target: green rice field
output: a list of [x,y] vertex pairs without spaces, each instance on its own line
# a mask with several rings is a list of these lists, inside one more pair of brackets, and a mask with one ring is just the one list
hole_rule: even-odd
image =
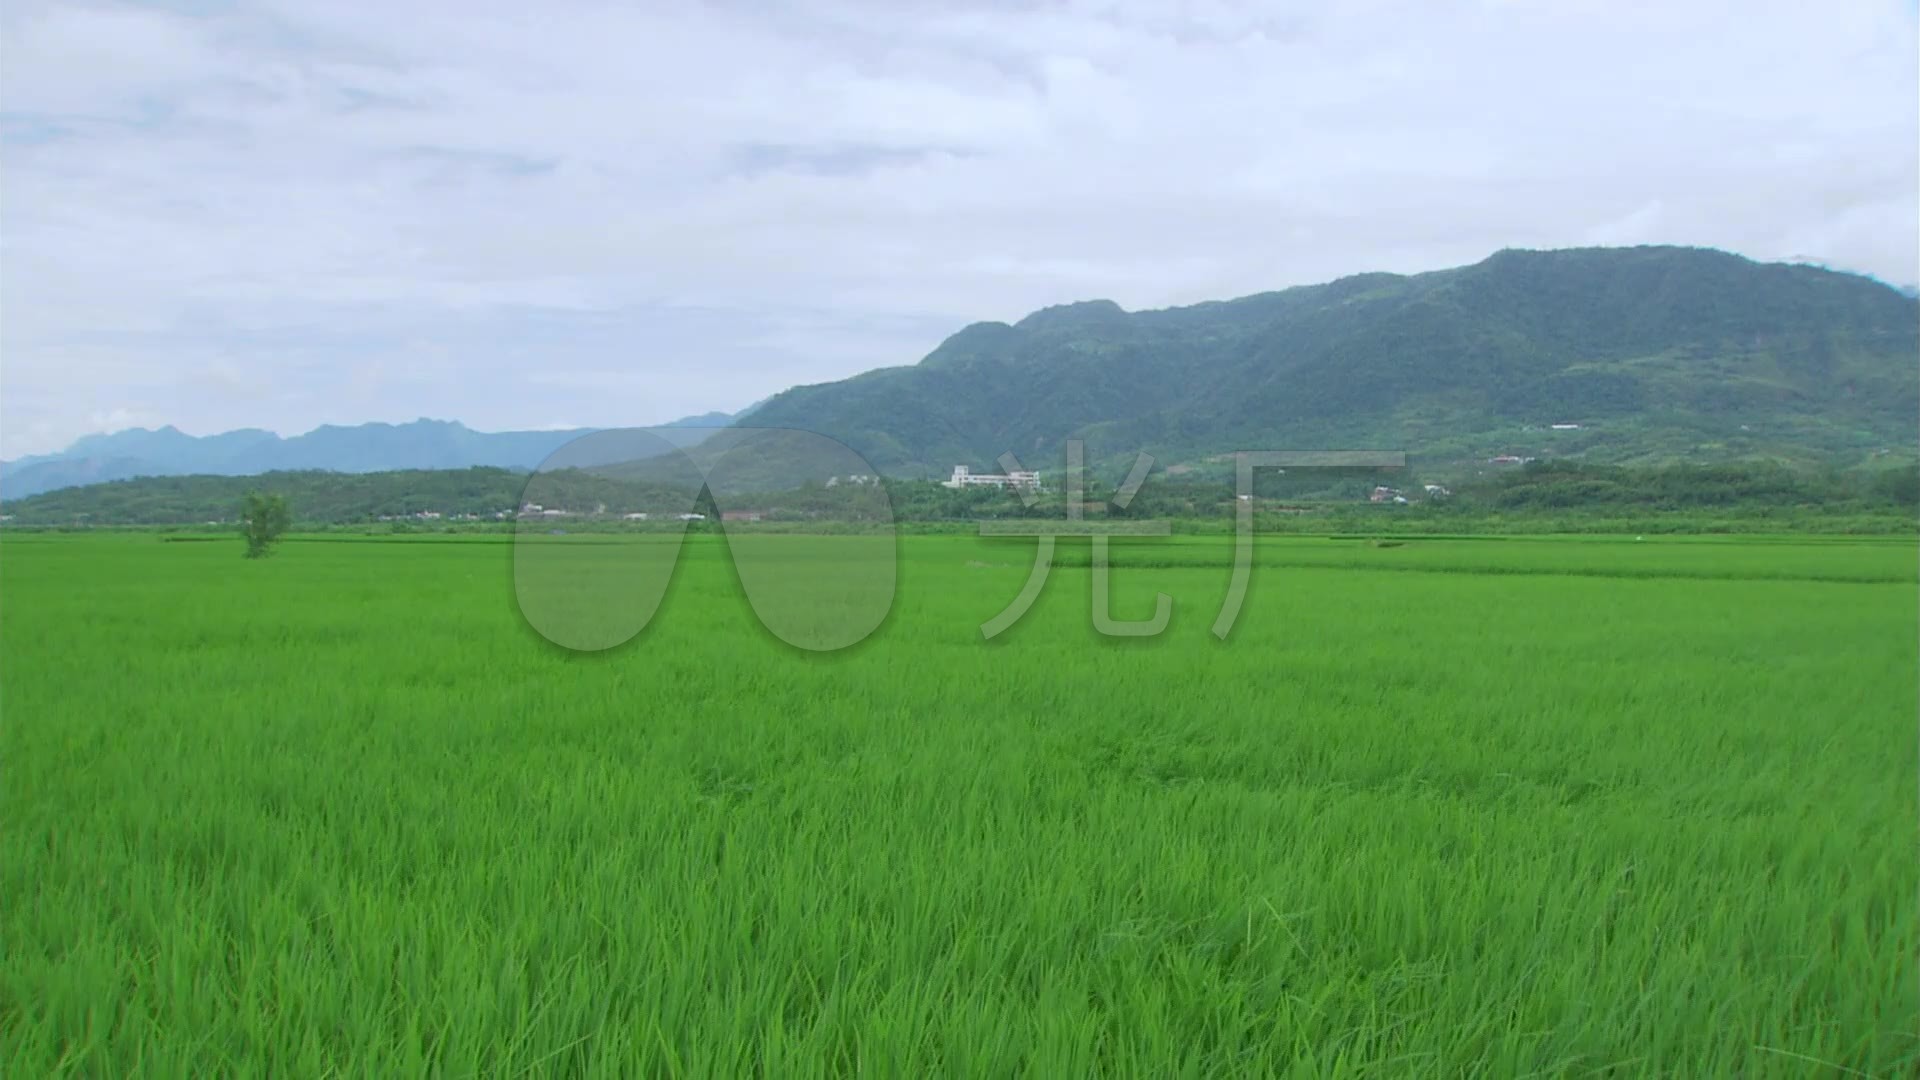
[[[1159,591],[1175,598],[1171,625],[1158,637],[1106,638],[1092,628],[1087,541],[1064,541],[1034,609],[991,641],[979,629],[1021,592],[1035,541],[903,536],[892,611],[871,637],[836,653],[797,650],[761,624],[739,583],[812,575],[846,540],[765,536],[754,568],[736,573],[720,536],[689,537],[664,600],[637,638],[597,654],[562,650],[535,632],[515,601],[514,550],[506,537],[290,538],[271,559],[244,561],[238,538],[25,534],[0,541],[0,941],[0,1030],[8,1076],[1434,1076],[1905,1077],[1920,1074],[1920,666],[1915,542],[1800,538],[1262,540],[1245,607],[1224,643],[1210,633],[1231,576],[1232,538],[1115,539],[1114,617],[1146,619]],[[672,554],[649,537],[608,556]]]

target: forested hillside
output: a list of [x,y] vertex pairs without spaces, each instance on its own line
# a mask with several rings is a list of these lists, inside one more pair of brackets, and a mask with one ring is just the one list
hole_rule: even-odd
[[[1183,308],[1129,313],[1104,300],[1044,309],[1014,324],[979,323],[959,331],[919,363],[778,394],[749,423],[829,434],[894,475],[940,476],[958,462],[985,469],[1008,450],[1032,467],[1058,467],[1066,439],[1083,438],[1097,459],[1127,458],[1143,448],[1169,463],[1192,462],[1237,449],[1393,448],[1415,453],[1435,469],[1466,474],[1499,454],[1639,465],[1763,458],[1824,466],[1913,457],[1920,438],[1920,303],[1874,280],[1802,265],[1762,264],[1715,250],[1651,248],[1500,252],[1476,265],[1414,276],[1364,274],[1326,284]],[[715,456],[727,445],[724,437],[702,448]]]

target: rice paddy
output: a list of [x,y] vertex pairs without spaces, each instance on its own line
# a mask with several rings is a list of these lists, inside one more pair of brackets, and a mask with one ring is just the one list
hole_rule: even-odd
[[27,536],[0,544],[0,810],[1,1029],[9,1075],[1286,1076],[1908,1076],[1920,1071],[1920,786],[1916,558],[1912,541],[1700,540],[1262,540],[1251,590],[1227,641],[1210,633],[1230,578],[1231,539],[1114,540],[1113,617],[1146,619],[1159,592],[1174,597],[1172,624],[1156,638],[1110,639],[1093,630],[1086,542],[1066,542],[1033,610],[991,641],[980,633],[1027,581],[1034,541],[901,537],[893,608],[870,637],[838,652],[804,652],[764,625],[739,585],[819,560],[832,538],[768,537],[756,568],[736,574],[720,537],[690,537],[660,607],[635,639],[599,653],[569,652],[539,637],[515,603],[512,546],[492,538],[288,543],[271,560],[243,561],[238,540],[167,544],[152,536]]

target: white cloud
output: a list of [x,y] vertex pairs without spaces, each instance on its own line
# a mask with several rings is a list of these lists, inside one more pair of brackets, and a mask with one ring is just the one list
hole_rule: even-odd
[[1133,308],[1225,297],[1371,269],[1418,270],[1475,260],[1500,247],[1660,241],[1724,246],[1761,258],[1805,256],[1903,281],[1920,280],[1912,5],[1878,0],[1548,4],[1518,0],[1322,3],[804,3],[767,16],[746,5],[284,3],[279,0],[197,13],[103,3],[9,5],[0,18],[0,452],[46,451],[126,410],[198,431],[453,415],[482,428],[525,427],[557,414],[608,426],[739,407],[782,387],[914,360],[967,320],[1014,319],[1044,304],[1103,296]]

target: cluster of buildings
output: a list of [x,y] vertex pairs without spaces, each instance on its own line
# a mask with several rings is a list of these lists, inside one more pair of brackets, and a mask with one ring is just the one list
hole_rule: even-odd
[[[1369,501],[1375,503],[1386,503],[1405,504],[1409,502],[1408,498],[1400,489],[1384,486],[1376,486],[1370,494]],[[1439,499],[1451,495],[1451,490],[1442,485],[1429,483],[1424,485],[1424,494],[1429,499]]]
[[503,510],[487,515],[468,513],[444,514],[438,511],[424,510],[408,514],[379,515],[376,520],[383,522],[406,521],[479,521],[490,517],[496,520],[503,520],[513,516],[512,512]]
[[[720,515],[721,521],[748,522],[758,522],[764,520],[771,512],[763,510],[723,510]],[[660,520],[699,521],[707,519],[705,514],[694,512],[685,512],[664,517]],[[623,515],[624,520],[638,522],[651,520],[648,512],[635,512]]]
[[1004,474],[973,474],[967,465],[956,465],[949,480],[942,482],[942,486],[952,489],[962,489],[970,487],[995,487],[1004,489],[1034,491],[1042,490],[1038,471],[1014,471]]
[[[955,490],[982,487],[1035,492],[1044,490],[1038,471],[1016,470],[1001,474],[974,474],[968,465],[954,465],[951,476],[940,485]],[[491,516],[496,519],[551,519],[575,516],[575,512],[527,502],[516,511],[498,511]],[[722,510],[720,520],[727,522],[760,522],[770,516],[771,510]],[[1404,504],[1410,501],[1400,488],[1376,486],[1369,495],[1369,502]],[[825,487],[879,485],[879,477],[867,474],[828,477]],[[1535,457],[1503,454],[1486,459],[1490,465],[1520,465],[1535,461]],[[412,519],[436,521],[443,515],[434,511],[422,511],[411,515],[381,517],[382,521]],[[1451,494],[1450,489],[1438,484],[1425,484],[1423,493],[1427,499],[1444,498]],[[658,517],[686,522],[706,520],[706,515],[694,511]],[[650,513],[637,511],[619,515],[623,521],[644,522],[655,519]],[[1582,425],[1575,423],[1557,423],[1550,426],[1555,430],[1580,430]],[[458,514],[452,520],[480,520],[484,515]],[[605,514],[605,507],[600,505],[594,513]],[[1242,494],[1240,500],[1249,500],[1250,496]]]
[[[750,510],[723,510],[719,518],[724,522],[760,522],[770,515],[771,511],[754,509]],[[707,520],[707,515],[696,512],[683,512],[676,514],[661,516],[659,520],[676,520],[686,522]],[[622,520],[633,522],[645,522],[655,518],[648,512],[632,512],[621,515]]]

